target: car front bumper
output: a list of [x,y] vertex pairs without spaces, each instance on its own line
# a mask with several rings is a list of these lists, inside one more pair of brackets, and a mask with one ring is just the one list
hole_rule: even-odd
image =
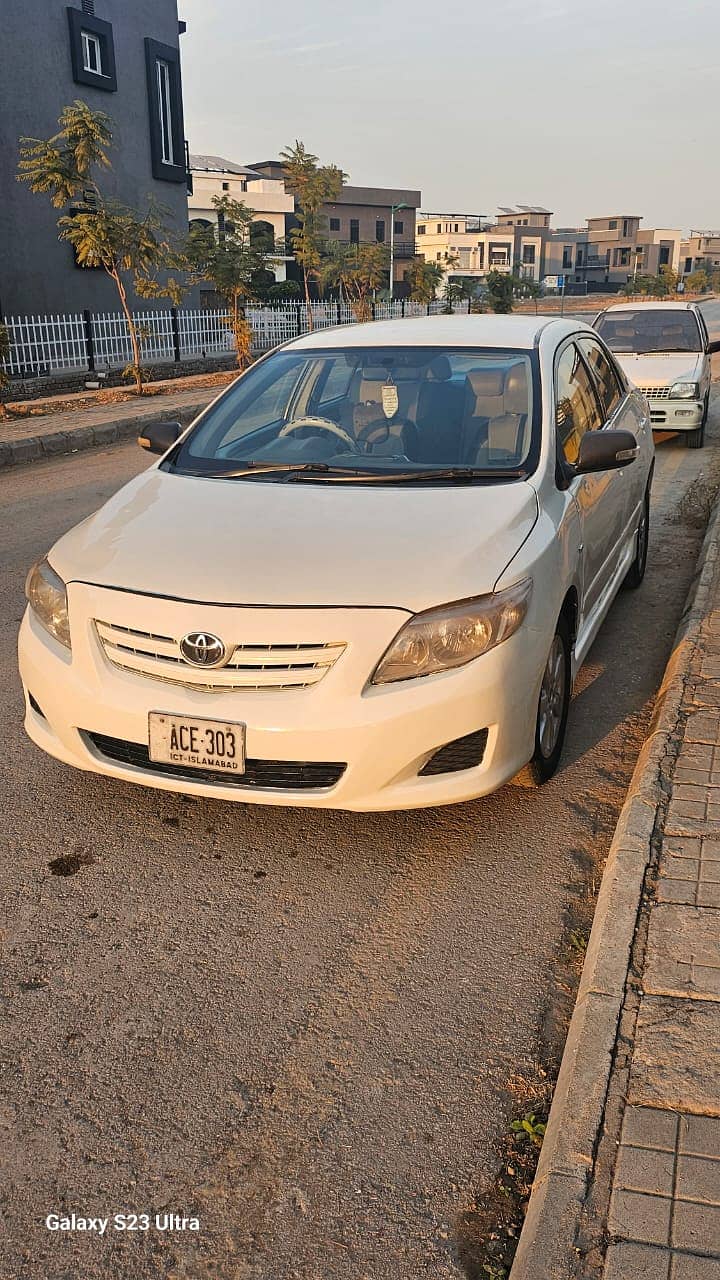
[[661,399],[649,398],[652,429],[675,431],[694,430],[702,424],[704,412],[704,401],[676,399]]
[[[27,734],[46,753],[77,768],[165,790],[242,802],[365,811],[402,809],[460,802],[492,792],[515,775],[532,756],[538,692],[551,637],[526,622],[512,638],[464,668],[423,679],[382,686],[366,685],[375,664],[408,615],[399,609],[236,610],[223,606],[199,606],[184,602],[152,601],[105,589],[70,584],[71,654],[51,638],[28,608],[22,623],[19,640],[20,671],[25,693]],[[222,635],[235,613],[238,627],[252,628],[261,612],[264,636],[292,621],[295,635],[304,627],[347,638],[347,651],[317,685],[296,689],[238,689],[209,692],[119,669],[107,659],[93,622],[114,612],[132,625],[180,636],[199,624]],[[221,773],[212,781],[162,773],[162,767],[137,764],[148,744],[148,713],[152,710],[247,724],[247,757],[260,767],[260,781],[228,783]],[[441,746],[486,729],[487,739],[481,761],[467,768],[424,776],[419,773]],[[342,764],[341,777],[330,785],[286,785],[287,766]],[[101,739],[134,747],[125,760],[110,757]]]

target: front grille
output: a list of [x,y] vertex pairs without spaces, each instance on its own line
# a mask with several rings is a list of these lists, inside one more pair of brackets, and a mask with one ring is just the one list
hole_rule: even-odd
[[419,776],[429,776],[459,771],[478,766],[483,760],[488,738],[488,729],[483,729],[452,741],[439,749],[434,753],[419,772]]
[[665,410],[654,410],[651,408],[650,418],[651,416],[651,424],[664,424],[667,420],[667,414]]
[[338,782],[348,767],[345,763],[280,761],[247,759],[245,772],[241,775],[219,774],[212,770],[191,768],[152,761],[146,745],[87,731],[81,731],[84,737],[101,757],[157,775],[227,787],[286,790],[306,790],[330,788]]
[[670,386],[660,386],[658,387],[641,387],[640,389],[643,395],[649,400],[665,400],[670,398]]
[[344,652],[345,642],[286,644],[229,645],[230,656],[221,667],[205,668],[187,663],[182,656],[178,639],[107,622],[96,620],[95,628],[106,657],[116,667],[150,678],[206,692],[227,692],[235,690],[276,690],[304,688],[318,683]]

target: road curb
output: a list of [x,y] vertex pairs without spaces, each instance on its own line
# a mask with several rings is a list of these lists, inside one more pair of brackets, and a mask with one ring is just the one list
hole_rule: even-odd
[[104,446],[139,435],[145,426],[168,421],[176,421],[187,427],[217,394],[217,388],[211,388],[203,398],[177,409],[166,408],[121,418],[92,426],[86,425],[66,431],[24,437],[18,440],[0,442],[0,468],[41,460],[49,457],[66,455],[98,446]]
[[603,1122],[633,946],[658,816],[668,794],[669,777],[676,752],[681,706],[703,622],[708,609],[720,548],[720,501],[712,513],[667,667],[659,690],[649,734],[641,750],[607,858],[573,1016],[571,1020],[535,1180],[509,1280],[571,1280],[579,1254],[577,1240]]

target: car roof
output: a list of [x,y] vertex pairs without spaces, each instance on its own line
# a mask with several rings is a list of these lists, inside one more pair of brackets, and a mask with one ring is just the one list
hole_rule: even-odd
[[685,301],[672,301],[664,302],[652,300],[654,301],[632,303],[616,304],[611,305],[603,309],[603,313],[608,312],[635,311],[639,309],[673,310],[697,310],[697,304]]
[[531,350],[544,332],[558,341],[579,329],[591,329],[584,322],[550,316],[481,314],[403,318],[354,324],[316,330],[286,344],[286,348],[307,350],[331,347],[410,346],[492,347]]

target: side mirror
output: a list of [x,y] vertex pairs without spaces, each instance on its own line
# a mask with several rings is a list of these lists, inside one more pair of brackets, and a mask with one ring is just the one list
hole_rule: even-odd
[[577,464],[574,469],[576,474],[585,474],[621,468],[635,460],[639,454],[639,448],[635,437],[630,431],[619,429],[615,430],[596,430],[586,432],[581,439]]
[[180,423],[166,423],[151,423],[144,429],[143,434],[138,437],[138,444],[149,452],[162,455],[177,441],[183,430]]
[[720,349],[720,340],[714,339],[709,342],[707,348],[708,353],[711,354],[717,353]]

